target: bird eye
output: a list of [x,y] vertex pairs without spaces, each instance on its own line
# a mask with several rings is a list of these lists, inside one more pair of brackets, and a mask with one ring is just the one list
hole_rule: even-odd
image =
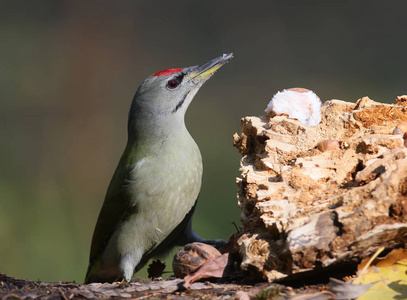
[[170,79],[167,83],[167,87],[170,89],[173,89],[177,87],[179,83],[177,80],[173,79],[171,81]]

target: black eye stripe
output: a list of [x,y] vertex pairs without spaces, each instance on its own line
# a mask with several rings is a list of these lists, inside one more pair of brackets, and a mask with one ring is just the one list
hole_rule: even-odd
[[177,112],[179,108],[183,105],[189,93],[187,93],[183,95],[183,97],[176,106],[173,110],[172,113],[173,113]]

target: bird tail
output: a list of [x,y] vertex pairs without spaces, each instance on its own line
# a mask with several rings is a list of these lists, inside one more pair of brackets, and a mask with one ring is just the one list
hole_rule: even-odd
[[87,270],[84,282],[84,284],[88,284],[92,282],[95,282],[91,280],[92,274],[93,264],[90,263]]

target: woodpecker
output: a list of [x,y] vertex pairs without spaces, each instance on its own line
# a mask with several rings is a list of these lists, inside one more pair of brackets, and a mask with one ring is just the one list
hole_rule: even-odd
[[139,270],[153,257],[163,257],[176,245],[184,245],[191,242],[202,242],[212,244],[221,244],[223,240],[208,240],[200,238],[192,229],[192,217],[200,190],[203,169],[201,154],[198,147],[185,126],[184,116],[189,105],[201,86],[222,66],[234,57],[231,52],[199,66],[164,70],[148,77],[139,87],[133,99],[128,118],[128,139],[126,147],[110,183],[97,221],[92,240],[89,263],[85,283],[98,282],[110,282],[122,280],[130,281],[134,274]]

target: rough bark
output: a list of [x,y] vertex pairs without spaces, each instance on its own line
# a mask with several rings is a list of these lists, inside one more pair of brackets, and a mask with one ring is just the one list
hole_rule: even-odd
[[[387,249],[406,246],[407,237],[407,150],[404,146],[403,130],[392,133],[397,125],[407,121],[406,97],[399,97],[395,105],[379,103],[364,97],[355,103],[333,100],[325,102],[321,110],[322,122],[314,127],[308,127],[295,120],[282,116],[270,117],[246,117],[242,119],[243,133],[234,135],[234,144],[243,156],[241,160],[241,177],[237,179],[239,206],[242,210],[242,231],[238,240],[238,245],[242,260],[241,267],[259,278],[271,281],[308,271],[319,271],[337,266],[354,264],[383,246]],[[324,147],[326,140],[334,140],[333,147]]]

